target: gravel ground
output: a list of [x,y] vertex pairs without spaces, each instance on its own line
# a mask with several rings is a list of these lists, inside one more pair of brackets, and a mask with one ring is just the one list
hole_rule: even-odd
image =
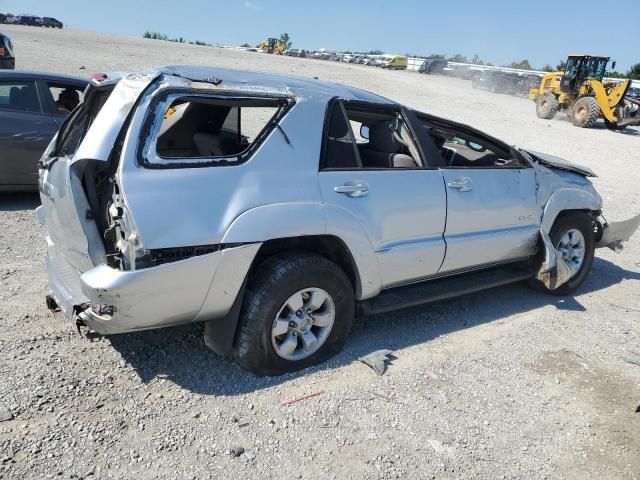
[[[61,316],[45,309],[44,238],[32,215],[39,199],[31,195],[0,195],[0,479],[87,478],[145,479],[264,478],[392,478],[535,479],[640,478],[640,236],[635,237],[622,254],[599,250],[591,276],[575,297],[555,298],[515,285],[424,307],[366,319],[341,354],[325,364],[293,375],[259,380],[205,349],[201,325],[104,338],[79,336]],[[510,142],[558,155],[594,168],[601,176],[595,180],[611,220],[626,218],[640,211],[640,129],[629,128],[622,132],[577,129],[564,120],[537,120],[532,101],[472,89],[468,81],[379,69],[75,31],[3,26],[2,31],[14,38],[19,68],[55,71],[85,76],[95,71],[136,69],[170,63],[204,64],[320,77],[362,87],[430,112],[472,124]],[[355,358],[381,348],[393,349],[397,358],[381,378]],[[281,402],[321,390],[321,394],[285,407]],[[228,452],[239,445],[245,450],[238,458]]]

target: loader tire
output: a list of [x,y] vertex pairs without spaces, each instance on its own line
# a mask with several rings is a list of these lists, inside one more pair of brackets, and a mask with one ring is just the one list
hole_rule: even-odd
[[544,119],[551,119],[555,116],[559,109],[559,104],[555,96],[550,93],[546,93],[539,97],[536,103],[536,112],[538,117]]
[[593,97],[580,97],[573,105],[571,111],[571,120],[574,126],[585,128],[589,128],[595,125],[600,115],[600,108],[595,98]]

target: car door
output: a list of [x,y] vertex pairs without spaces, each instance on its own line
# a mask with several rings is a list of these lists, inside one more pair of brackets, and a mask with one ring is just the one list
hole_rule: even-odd
[[26,79],[0,80],[0,185],[8,189],[37,189],[37,163],[58,128],[57,124],[51,115],[43,110],[43,106],[34,80]]
[[534,170],[528,163],[509,147],[466,126],[457,126],[451,122],[430,119],[422,119],[430,137],[439,146],[444,162],[441,166],[447,191],[447,219],[444,237],[447,249],[440,273],[492,265],[526,258],[535,252],[540,219],[540,211],[536,202],[536,187]]
[[319,179],[327,222],[331,223],[332,216],[346,212],[351,219],[366,231],[379,265],[382,287],[388,287],[421,279],[437,272],[444,257],[445,246],[443,236],[446,213],[446,202],[442,175],[438,170],[425,167],[421,153],[413,149],[412,155],[401,155],[399,162],[406,161],[400,168],[390,164],[363,162],[364,152],[373,157],[379,153],[381,159],[393,157],[393,152],[372,151],[373,139],[356,138],[353,126],[358,125],[370,126],[376,123],[396,118],[403,123],[402,110],[384,106],[361,105],[357,108],[350,102],[346,108],[341,101],[330,102],[325,129]]

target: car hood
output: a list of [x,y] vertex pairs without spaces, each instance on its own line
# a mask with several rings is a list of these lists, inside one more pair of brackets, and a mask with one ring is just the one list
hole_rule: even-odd
[[534,158],[533,159],[539,163],[549,167],[568,171],[576,173],[586,177],[597,177],[594,171],[587,167],[573,163],[558,157],[550,155],[529,150],[523,150]]

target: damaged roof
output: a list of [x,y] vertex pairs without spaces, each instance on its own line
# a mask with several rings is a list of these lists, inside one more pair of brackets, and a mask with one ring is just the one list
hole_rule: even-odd
[[383,103],[396,103],[383,97],[364,90],[314,78],[307,78],[294,76],[210,67],[183,65],[169,65],[155,69],[160,73],[182,77],[190,80],[202,82],[209,82],[213,79],[219,79],[223,88],[232,88],[236,86],[241,88],[254,87],[267,90],[272,89],[280,92],[286,90],[301,98],[316,98],[320,97],[327,98],[339,97],[347,99]]

